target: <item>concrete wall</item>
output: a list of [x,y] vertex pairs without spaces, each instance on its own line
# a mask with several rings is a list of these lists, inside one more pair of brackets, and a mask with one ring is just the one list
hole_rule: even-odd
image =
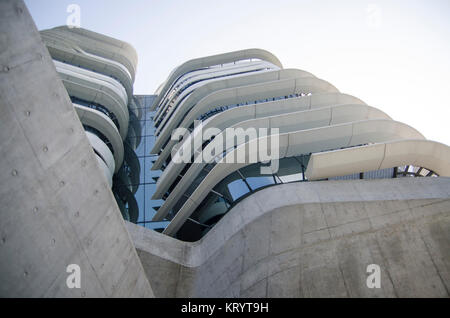
[[[239,203],[200,241],[193,243],[182,242],[177,240],[129,223],[127,225],[156,296],[177,297],[430,297],[449,297],[450,282],[450,178],[398,178],[400,179],[329,181],[285,184],[261,190]],[[381,289],[369,289],[366,285],[368,264],[378,264],[381,268]]]
[[[114,198],[62,83],[58,78],[55,68],[23,1],[1,0],[0,5],[0,219],[0,297],[61,297],[154,296]],[[68,264],[78,264],[81,268],[81,289],[69,289],[66,285]]]

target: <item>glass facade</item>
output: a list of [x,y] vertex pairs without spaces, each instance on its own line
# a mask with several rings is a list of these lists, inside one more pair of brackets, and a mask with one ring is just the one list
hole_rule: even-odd
[[[126,148],[133,148],[132,153],[135,154],[133,161],[136,160],[134,167],[129,167],[129,161],[126,154],[123,167],[129,176],[133,170],[136,175],[124,182],[124,178],[115,177],[114,182],[114,192],[121,194],[129,200],[124,201],[125,212],[122,211],[124,218],[147,228],[156,230],[164,228],[168,222],[150,222],[159,206],[164,202],[161,200],[152,200],[151,198],[156,188],[156,182],[162,171],[153,171],[151,168],[157,156],[149,154],[155,142],[155,130],[153,117],[155,112],[149,111],[156,95],[139,95],[135,96],[136,110],[137,115],[130,115],[130,120],[129,127],[133,127],[133,133],[129,133],[124,143]],[[137,210],[133,218],[129,218],[131,205]],[[133,196],[135,200],[130,199],[128,195],[123,193],[129,193],[126,189],[130,189],[134,194]]]

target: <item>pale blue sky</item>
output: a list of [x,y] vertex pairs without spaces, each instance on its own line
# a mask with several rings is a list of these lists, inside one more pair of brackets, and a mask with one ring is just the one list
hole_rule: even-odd
[[227,1],[185,0],[25,0],[39,30],[65,24],[69,14],[66,10],[68,5],[74,3],[81,7],[81,26],[128,42],[136,48],[139,56],[138,72],[135,85],[135,94],[152,94],[174,67],[192,58],[247,48],[256,47],[271,51],[280,59],[285,68],[297,68],[305,70],[332,83],[342,92],[351,94],[388,113],[392,118],[413,126],[430,139],[450,144],[450,0],[347,1],[343,0],[254,0]]

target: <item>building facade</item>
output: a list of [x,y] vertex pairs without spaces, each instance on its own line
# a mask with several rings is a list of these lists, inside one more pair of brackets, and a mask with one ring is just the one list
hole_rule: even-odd
[[[4,33],[0,56],[1,148],[1,202],[0,295],[4,297],[301,297],[448,297],[450,288],[450,147],[424,138],[420,132],[353,96],[339,92],[336,87],[306,71],[284,68],[278,58],[263,49],[249,49],[189,60],[174,69],[153,95],[132,95],[137,65],[137,52],[125,42],[83,29],[60,27],[38,33],[23,2],[8,0],[0,3],[0,26]],[[67,266],[75,264],[81,269],[81,288],[69,288]],[[381,288],[374,287],[367,283],[369,265],[379,268]]]
[[[156,141],[152,151],[157,157],[152,170],[162,169],[163,173],[158,180],[153,198],[165,200],[152,220],[158,221],[166,219],[170,221],[163,233],[185,240],[197,241],[239,201],[266,187],[293,182],[303,182],[328,179],[374,179],[418,176],[425,177],[448,176],[450,172],[448,162],[450,148],[443,144],[426,140],[420,132],[405,124],[391,119],[386,113],[350,95],[339,92],[333,85],[303,70],[283,69],[278,59],[270,53],[260,49],[252,49],[212,56],[189,61],[176,68],[158,90],[154,104],[155,112]],[[262,174],[261,153],[256,154],[256,149],[262,142],[269,152],[273,151],[270,138],[258,134],[261,129],[278,129],[277,144],[277,170]],[[187,131],[177,140],[171,137],[173,131],[184,127]],[[183,153],[193,154],[180,164]],[[203,160],[206,154],[215,154],[208,160]],[[242,161],[238,162],[239,150],[243,153]],[[230,135],[226,129],[234,129],[235,133]]]
[[94,151],[99,164],[112,189],[124,219],[137,223],[138,213],[137,203],[134,197],[139,184],[140,165],[135,150],[140,143],[141,131],[140,120],[143,114],[143,109],[133,95],[132,89],[135,77],[137,64],[137,53],[129,44],[97,33],[82,29],[64,26],[40,32],[43,41],[53,59],[57,71],[66,89],[83,126]]

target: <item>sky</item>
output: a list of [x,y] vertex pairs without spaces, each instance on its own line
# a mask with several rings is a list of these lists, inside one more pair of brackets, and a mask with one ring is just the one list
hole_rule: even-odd
[[450,145],[450,0],[389,0],[385,1],[369,0],[224,0],[127,0],[24,0],[39,30],[66,24],[69,14],[66,10],[70,4],[77,4],[80,8],[81,27],[126,41],[136,48],[139,58],[138,68],[134,89],[135,94],[153,94],[160,83],[164,81],[173,69],[189,59],[249,48],[260,48],[270,51],[279,58],[285,68],[295,68],[305,70],[331,83],[342,92],[358,97],[368,104],[385,112],[394,119],[405,123],[419,130],[426,138]]

